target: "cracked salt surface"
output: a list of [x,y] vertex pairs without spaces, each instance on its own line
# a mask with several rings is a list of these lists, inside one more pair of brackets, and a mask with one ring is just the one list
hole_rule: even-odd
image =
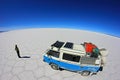
[[[79,80],[77,79],[84,80],[120,80],[119,74],[120,74],[119,70],[120,70],[119,66],[120,64],[119,62],[120,58],[119,60],[120,53],[119,55],[120,49],[118,49],[120,46],[120,38],[118,38],[102,34],[91,32],[77,30],[57,29],[29,29],[27,30],[10,31],[5,33],[0,33],[0,80]],[[62,71],[53,70],[48,64],[43,62],[43,58],[42,57],[46,49],[49,48],[50,45],[56,41],[56,40],[65,41],[69,41],[77,43],[82,43],[86,41],[87,42],[91,42],[95,44],[99,47],[101,48],[105,47],[109,52],[109,54],[107,57],[107,63],[105,67],[104,66],[104,71],[100,72],[96,75],[92,76],[84,77],[77,73],[72,72],[64,70]],[[25,56],[27,55],[31,57],[32,58],[18,58],[16,53],[14,49],[15,44],[17,44],[20,50],[21,56]]]

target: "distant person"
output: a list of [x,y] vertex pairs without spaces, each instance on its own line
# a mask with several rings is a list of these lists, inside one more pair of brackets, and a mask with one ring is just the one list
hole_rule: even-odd
[[17,53],[18,58],[21,58],[19,49],[17,45],[15,45],[15,50]]
[[23,57],[20,56],[20,52],[18,47],[19,46],[15,45],[15,50],[17,53],[18,58],[26,58],[30,58],[30,56],[21,56]]

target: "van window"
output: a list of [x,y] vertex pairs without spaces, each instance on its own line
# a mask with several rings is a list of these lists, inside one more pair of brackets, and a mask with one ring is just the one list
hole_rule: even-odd
[[63,59],[66,60],[75,62],[79,62],[80,58],[80,56],[68,54],[67,53],[63,53]]
[[56,51],[50,50],[47,52],[47,56],[48,55],[59,58],[59,55],[60,53]]

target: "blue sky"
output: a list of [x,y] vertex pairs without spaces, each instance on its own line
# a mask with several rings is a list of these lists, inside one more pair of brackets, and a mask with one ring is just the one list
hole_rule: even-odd
[[68,28],[93,31],[103,33],[112,35],[120,37],[120,1],[118,0],[0,0],[0,31],[5,30],[23,29],[26,28]]

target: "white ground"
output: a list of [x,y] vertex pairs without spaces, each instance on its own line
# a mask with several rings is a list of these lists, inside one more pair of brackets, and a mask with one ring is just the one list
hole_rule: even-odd
[[[0,80],[120,80],[119,74],[120,76],[120,38],[118,38],[102,34],[91,32],[77,30],[57,29],[28,29],[26,30],[10,31],[8,32],[0,33]],[[57,40],[64,41],[68,41],[73,42],[79,44],[85,42],[91,42],[95,44],[100,48],[106,47],[105,48],[109,51],[109,55],[107,57],[107,63],[105,67],[104,66],[104,71],[100,72],[96,75],[92,76],[84,77],[77,73],[67,71],[63,70],[64,71],[58,71],[51,69],[51,68],[48,64],[43,62],[42,59],[43,54],[46,49],[49,48],[50,45],[56,41]],[[14,49],[15,44],[17,44],[21,52],[21,53],[22,56],[27,55],[32,57],[28,59],[19,59]]]

